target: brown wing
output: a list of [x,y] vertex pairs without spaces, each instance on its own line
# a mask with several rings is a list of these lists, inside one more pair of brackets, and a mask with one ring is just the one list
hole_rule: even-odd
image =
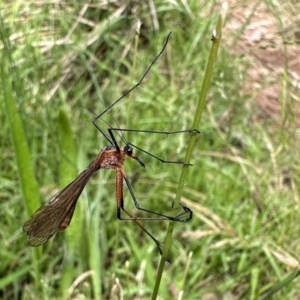
[[79,174],[77,178],[66,187],[57,195],[51,200],[38,209],[23,226],[23,230],[30,237],[28,242],[30,246],[38,246],[47,242],[59,229],[62,230],[66,228],[69,224],[73,215],[77,201],[83,189],[94,172],[99,169],[94,163],[91,166]]
[[65,217],[59,228],[60,231],[63,231],[64,230],[69,226],[73,216],[75,210],[75,206],[76,205],[72,206],[70,210],[69,210],[67,215]]

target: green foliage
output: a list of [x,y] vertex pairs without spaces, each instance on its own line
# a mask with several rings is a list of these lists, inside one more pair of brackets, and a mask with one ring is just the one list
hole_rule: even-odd
[[[2,48],[0,119],[2,127],[0,133],[1,236],[3,241],[0,253],[0,296],[5,299],[150,299],[153,290],[160,256],[153,242],[131,222],[116,220],[115,175],[113,171],[102,170],[91,179],[78,202],[74,218],[65,233],[59,233],[44,246],[34,250],[27,245],[27,237],[20,229],[29,216],[41,203],[49,200],[64,186],[76,177],[108,143],[92,124],[91,120],[136,83],[162,47],[167,34],[172,31],[171,39],[165,51],[140,86],[105,115],[103,119],[114,127],[170,131],[191,128],[211,43],[211,34],[217,22],[218,8],[214,1],[131,1],[99,2],[37,3],[27,2],[5,3],[6,10],[2,10],[1,36]],[[282,78],[281,111],[282,122],[277,123],[267,118],[260,118],[251,93],[246,95],[243,88],[249,63],[246,57],[230,55],[224,46],[227,37],[223,32],[224,45],[220,48],[200,126],[201,136],[197,138],[181,201],[194,211],[193,221],[185,224],[176,224],[170,255],[172,263],[166,265],[158,295],[162,299],[178,299],[183,292],[182,299],[198,299],[202,297],[256,299],[273,295],[273,299],[295,299],[299,297],[296,266],[299,249],[299,141],[293,122],[292,99],[289,92],[288,68]],[[163,164],[137,149],[136,153],[146,166],[145,170],[129,158],[125,163],[126,172],[141,205],[153,210],[173,213],[170,208],[176,192],[181,166]],[[172,160],[184,160],[189,134],[163,136],[128,132],[124,138],[159,157]],[[146,221],[142,224],[161,241],[166,237],[168,223]],[[125,205],[132,213],[136,212],[125,189]],[[101,129],[109,126],[100,120]]]

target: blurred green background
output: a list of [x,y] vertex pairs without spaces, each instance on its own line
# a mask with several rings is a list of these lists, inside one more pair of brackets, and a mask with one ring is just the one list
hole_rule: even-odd
[[[138,81],[161,49],[168,33],[172,31],[169,44],[142,84],[105,115],[104,120],[115,127],[165,131],[189,129],[191,125],[211,44],[211,37],[219,10],[218,1],[149,1],[36,2],[32,1],[14,2],[5,1],[1,6],[1,20],[0,165],[1,244],[0,251],[0,299],[149,299],[153,288],[157,266],[160,256],[153,242],[131,222],[116,220],[115,175],[113,171],[101,170],[90,180],[79,201],[70,227],[63,233],[59,233],[44,246],[36,249],[29,247],[21,227],[35,209],[50,199],[81,172],[108,143],[92,124],[92,120]],[[291,56],[288,47],[297,46],[297,22],[292,28],[284,25],[287,18],[292,22],[297,4],[259,1],[254,6],[231,3],[203,117],[182,202],[194,211],[194,220],[185,224],[176,224],[170,264],[166,267],[159,294],[160,299],[258,299],[275,284],[279,283],[297,268],[299,254],[299,145],[298,114],[299,92],[293,80],[296,71],[289,63]],[[136,153],[146,165],[145,170],[132,160],[125,161],[126,171],[140,204],[152,210],[169,212],[181,169],[180,165],[163,164],[136,149]],[[163,136],[154,134],[130,133],[125,138],[145,150],[165,159],[183,160],[189,134]],[[272,299],[296,299],[300,297],[297,279],[283,287]],[[162,242],[166,234],[167,222],[148,222],[142,224]],[[262,106],[263,91],[272,89],[275,101]],[[259,15],[263,21],[270,17],[272,31],[268,30],[260,36],[263,25],[256,20]],[[129,194],[125,190],[125,206],[135,214]],[[251,45],[244,35],[251,24],[254,33]],[[277,68],[266,66],[267,57],[277,62]],[[271,42],[268,38],[274,30],[278,39]],[[273,52],[279,48],[283,50],[280,59]],[[107,124],[100,121],[100,126],[106,130]]]

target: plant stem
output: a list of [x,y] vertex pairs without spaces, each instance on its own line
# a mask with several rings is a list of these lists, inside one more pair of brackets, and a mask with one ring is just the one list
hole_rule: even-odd
[[[210,82],[214,64],[216,60],[218,50],[221,38],[223,26],[226,14],[227,5],[223,5],[221,13],[219,16],[216,29],[213,34],[212,39],[212,45],[208,61],[206,68],[205,74],[200,92],[195,115],[192,127],[194,130],[200,127],[201,118],[205,103],[205,100]],[[164,245],[164,250],[159,264],[158,271],[151,299],[154,300],[158,297],[157,296],[166,260],[168,256],[169,251],[172,240],[172,235],[174,227],[174,221],[170,221]],[[184,162],[187,164],[183,166],[178,185],[176,195],[174,202],[174,207],[179,206],[181,197],[183,192],[185,181],[188,171],[188,165],[190,162],[196,138],[197,133],[192,133],[188,143],[187,149]]]

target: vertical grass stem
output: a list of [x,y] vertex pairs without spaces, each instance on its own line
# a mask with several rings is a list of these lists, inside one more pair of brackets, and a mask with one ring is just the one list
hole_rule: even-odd
[[[223,25],[225,20],[227,5],[223,4],[220,16],[219,14],[216,28],[212,36],[212,45],[208,61],[206,68],[201,90],[198,101],[195,115],[192,127],[196,129],[199,128],[202,114],[205,104],[205,100],[208,90],[214,65],[216,60],[218,50],[221,38]],[[166,259],[167,259],[172,239],[172,235],[174,227],[174,222],[170,221],[165,240],[164,246],[164,250],[159,264],[158,271],[151,299],[154,300],[157,298],[159,288],[165,264]],[[175,207],[179,205],[181,197],[183,192],[185,181],[188,171],[188,165],[183,166],[178,185],[176,195],[174,202]],[[196,138],[196,134],[192,134],[188,143],[187,150],[185,157],[185,163],[189,165]]]

